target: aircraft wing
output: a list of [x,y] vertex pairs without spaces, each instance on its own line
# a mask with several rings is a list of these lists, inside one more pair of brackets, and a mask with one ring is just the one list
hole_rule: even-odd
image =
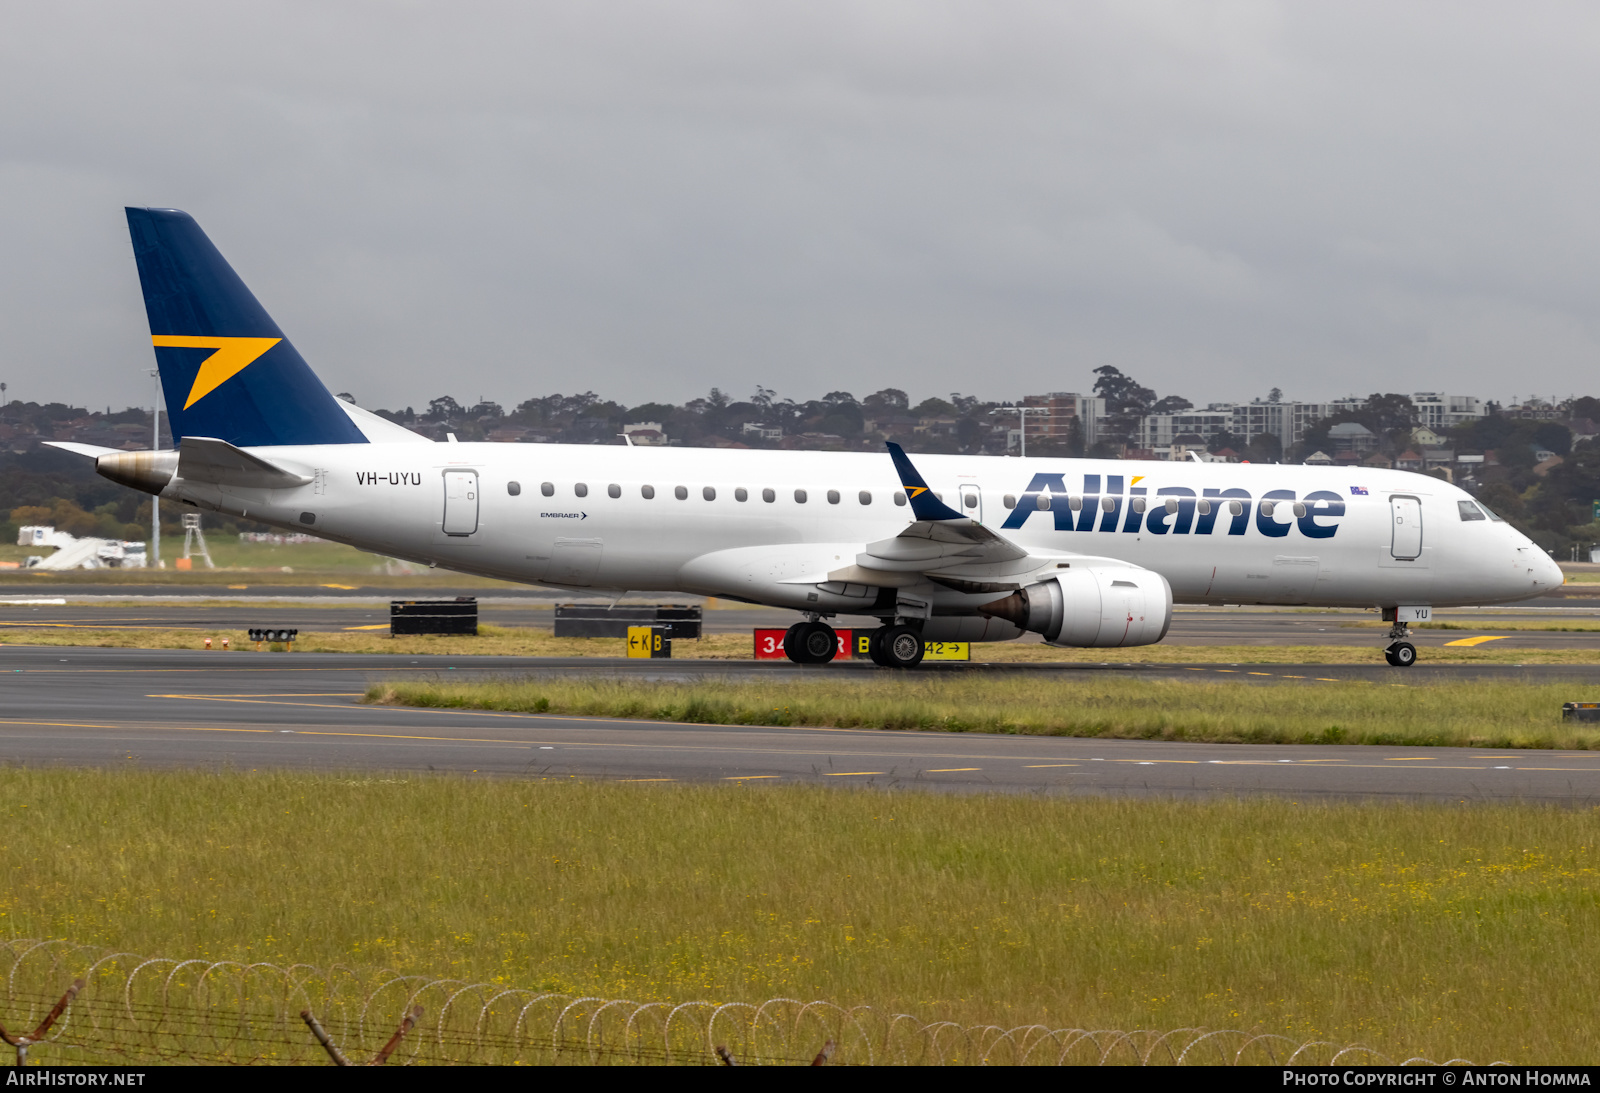
[[895,537],[868,544],[855,563],[863,569],[893,572],[925,573],[958,565],[993,564],[1020,561],[1029,557],[1028,551],[943,503],[934,494],[899,445],[891,442],[887,445],[916,520]]

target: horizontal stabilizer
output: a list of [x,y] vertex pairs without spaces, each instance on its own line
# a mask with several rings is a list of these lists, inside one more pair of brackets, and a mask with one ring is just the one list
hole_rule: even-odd
[[245,488],[285,489],[309,484],[313,478],[285,468],[242,450],[222,440],[202,437],[184,437],[179,445],[178,476],[190,481]]
[[74,442],[44,441],[44,445],[56,448],[95,460],[104,455],[112,455],[121,454],[121,450],[93,445]]

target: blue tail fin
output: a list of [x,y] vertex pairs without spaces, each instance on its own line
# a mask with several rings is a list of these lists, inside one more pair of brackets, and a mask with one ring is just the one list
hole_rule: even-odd
[[365,443],[365,438],[189,214],[173,209],[127,208],[127,217],[174,440],[187,436],[218,438],[240,447],[312,444]]

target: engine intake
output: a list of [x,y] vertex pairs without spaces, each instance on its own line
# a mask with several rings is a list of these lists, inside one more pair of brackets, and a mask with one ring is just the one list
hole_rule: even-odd
[[1155,644],[1165,637],[1172,619],[1173,599],[1170,585],[1161,574],[1146,569],[1083,567],[1061,572],[979,608],[980,613],[1010,621],[1022,629],[1042,634],[1048,643],[1069,647],[1119,647]]

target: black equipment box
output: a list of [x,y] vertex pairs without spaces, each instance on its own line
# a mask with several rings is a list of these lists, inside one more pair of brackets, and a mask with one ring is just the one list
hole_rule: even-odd
[[478,605],[475,597],[460,597],[448,600],[390,601],[390,636],[435,634],[476,636],[478,632]]
[[1580,721],[1600,721],[1600,703],[1594,702],[1569,702],[1563,704],[1563,720]]
[[566,604],[555,607],[554,637],[604,637],[627,638],[629,627],[651,626],[666,639],[698,639],[701,635],[702,607],[682,605],[638,605],[610,607],[592,604]]
[[275,628],[252,628],[247,630],[248,638],[259,645],[264,642],[273,643],[292,643],[298,637],[298,628],[283,629]]

